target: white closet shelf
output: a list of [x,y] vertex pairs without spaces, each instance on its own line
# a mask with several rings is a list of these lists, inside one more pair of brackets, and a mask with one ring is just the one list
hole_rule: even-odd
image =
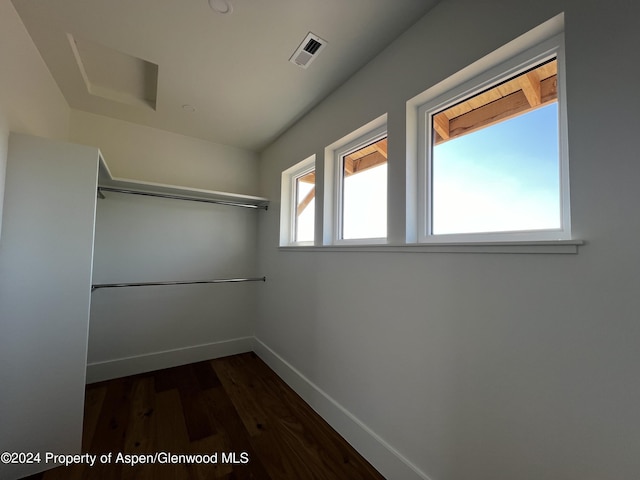
[[125,191],[136,194],[174,198],[178,198],[186,200],[201,201],[259,208],[267,208],[269,204],[269,199],[263,197],[193,188],[114,177],[111,173],[102,155],[100,155],[99,165],[98,186],[98,191],[107,191],[112,188]]

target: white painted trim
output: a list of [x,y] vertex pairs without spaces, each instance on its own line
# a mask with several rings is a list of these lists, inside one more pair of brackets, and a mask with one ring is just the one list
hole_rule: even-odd
[[242,337],[234,339],[152,353],[98,362],[94,362],[87,365],[87,384],[167,368],[252,351],[253,337]]
[[384,476],[391,479],[422,480],[431,480],[428,476],[409,460],[350,412],[259,339],[255,338],[253,351],[293,389],[320,415]]
[[[584,245],[585,241],[575,240],[565,240],[563,241],[482,242],[435,243],[415,244],[387,244],[367,245],[311,246],[298,248],[294,250],[305,252],[374,252],[397,253],[482,253],[505,254],[577,254],[579,247]],[[295,249],[280,247],[279,251],[292,251]]]
[[283,171],[281,175],[281,200],[280,223],[280,246],[313,245],[313,242],[299,242],[295,240],[295,233],[297,217],[296,216],[297,204],[295,183],[298,178],[306,174],[316,170],[316,155],[311,156],[289,168]]

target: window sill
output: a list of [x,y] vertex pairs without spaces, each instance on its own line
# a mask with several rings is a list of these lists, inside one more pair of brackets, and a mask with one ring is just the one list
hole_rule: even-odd
[[481,253],[504,254],[577,254],[579,247],[584,245],[585,241],[577,240],[565,240],[561,241],[497,242],[453,243],[410,244],[348,245],[306,246],[280,246],[279,251],[314,252],[378,252],[401,253]]

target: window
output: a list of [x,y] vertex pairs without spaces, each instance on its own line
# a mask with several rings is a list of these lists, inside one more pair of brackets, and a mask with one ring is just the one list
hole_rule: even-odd
[[382,243],[387,235],[387,143],[386,126],[373,130],[335,151],[336,178],[335,189],[336,195],[334,225],[335,236],[334,243]]
[[565,138],[566,132],[562,86],[563,62],[560,38],[555,38],[470,81],[428,101],[419,108],[421,169],[419,173],[419,240],[424,242],[546,240],[570,239],[568,164]]
[[312,170],[301,174],[295,178],[295,183],[294,187],[295,193],[295,209],[293,217],[293,242],[314,242],[315,198],[315,169]]
[[315,223],[315,199],[316,195],[315,180],[315,155],[283,172],[282,177],[281,226],[280,245],[312,245],[314,241]]

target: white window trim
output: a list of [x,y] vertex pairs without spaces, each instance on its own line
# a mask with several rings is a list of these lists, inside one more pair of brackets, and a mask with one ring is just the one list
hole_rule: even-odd
[[282,172],[281,182],[280,243],[280,247],[287,246],[293,247],[302,246],[313,246],[315,241],[295,241],[296,215],[297,200],[296,195],[296,183],[297,179],[315,170],[316,170],[316,156],[313,155]]
[[334,245],[382,245],[387,243],[387,237],[348,239],[342,239],[343,215],[343,183],[342,179],[343,165],[343,157],[353,152],[387,137],[387,124],[386,123],[368,131],[354,140],[340,146],[334,150],[332,158],[332,168],[331,169],[333,190],[333,209],[328,210],[332,212],[332,236],[331,243]]
[[[520,53],[508,60],[485,71],[479,75],[450,89],[445,93],[441,93],[441,84],[432,96],[423,97],[423,103],[418,108],[418,187],[417,212],[418,242],[423,243],[498,242],[571,240],[569,176],[565,85],[564,37],[560,34]],[[442,234],[436,235],[431,232],[431,151],[431,115],[495,85],[507,79],[525,71],[533,65],[554,57],[557,58],[558,68],[559,151],[560,199],[561,228],[556,230],[546,230],[457,234]]]
[[369,252],[392,253],[419,253],[423,254],[432,253],[438,254],[443,253],[505,254],[577,254],[579,249],[586,242],[579,240],[569,240],[561,241],[556,240],[552,241],[530,241],[496,242],[443,243],[413,244],[356,245],[334,245],[291,247],[281,246],[280,250],[284,251],[317,252]]

